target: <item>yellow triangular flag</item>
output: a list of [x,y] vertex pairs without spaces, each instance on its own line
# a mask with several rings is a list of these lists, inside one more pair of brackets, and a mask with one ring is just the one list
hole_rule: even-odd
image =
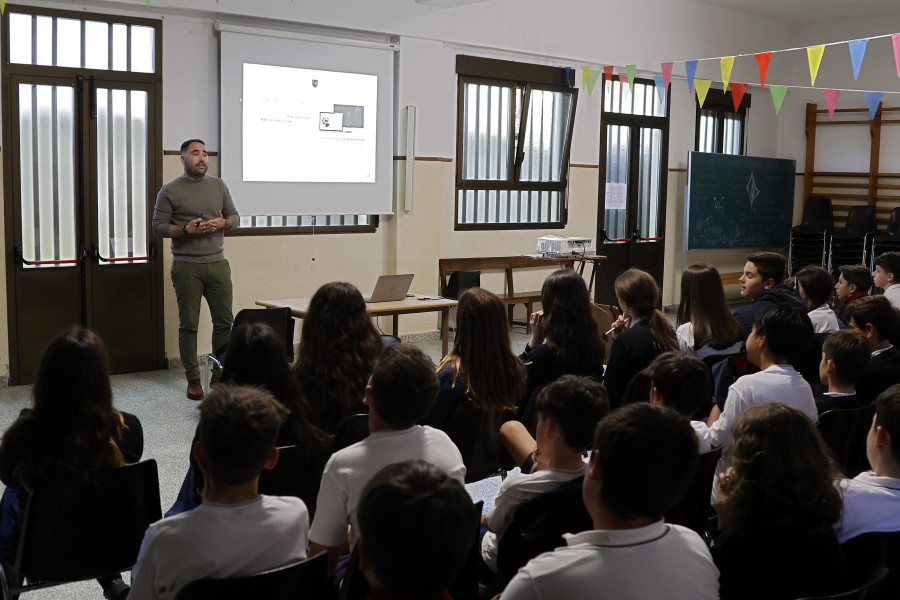
[[587,82],[589,77],[592,70],[591,66],[584,66],[580,69],[582,69],[582,83],[583,89],[587,89]]
[[819,45],[817,46],[811,46],[807,48],[808,57],[811,80],[811,85],[814,86],[825,49],[825,45]]
[[696,79],[695,77],[694,84],[696,93],[700,107],[702,108],[706,98],[709,89],[711,84],[711,80],[705,79]]
[[734,63],[734,55],[729,57],[724,57],[720,59],[721,65],[721,70],[723,85],[723,92],[727,92],[728,86]]
[[0,15],[2,15],[4,13],[6,4],[6,0],[0,0]]

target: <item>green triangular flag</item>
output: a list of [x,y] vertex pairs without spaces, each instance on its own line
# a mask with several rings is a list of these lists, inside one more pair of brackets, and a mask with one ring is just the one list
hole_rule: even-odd
[[589,96],[592,95],[593,90],[598,79],[602,71],[594,69],[589,73],[587,78],[586,85]]
[[772,96],[775,109],[776,115],[778,115],[788,89],[788,86],[780,85],[770,85],[770,91]]
[[630,88],[633,88],[636,70],[636,65],[632,64],[633,65],[626,65],[626,71],[628,76],[628,80]]

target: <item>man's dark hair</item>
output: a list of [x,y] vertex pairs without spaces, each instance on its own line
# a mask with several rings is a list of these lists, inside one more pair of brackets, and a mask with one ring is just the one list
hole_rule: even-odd
[[370,558],[378,580],[388,591],[417,597],[436,594],[451,584],[472,550],[478,527],[478,513],[464,487],[435,466],[419,459],[387,466],[378,472],[366,485],[361,494],[357,514],[361,542]]
[[880,266],[884,272],[889,273],[894,275],[896,279],[900,278],[900,252],[891,251],[883,253],[874,259],[874,264],[876,267]]
[[794,365],[806,354],[813,340],[814,332],[812,324],[806,311],[795,304],[789,303],[776,303],[764,308],[756,315],[753,326],[758,337],[765,336],[769,350],[773,355],[784,358]]
[[204,141],[200,139],[190,139],[183,142],[180,149],[180,154],[185,155],[189,147],[193,143],[199,143],[205,146],[206,145]]
[[852,320],[862,331],[869,323],[875,328],[879,341],[892,340],[896,335],[900,321],[897,310],[893,308],[889,300],[882,295],[875,295],[861,298],[849,304],[845,314],[848,324]]
[[663,404],[675,410],[684,417],[691,417],[700,407],[711,403],[713,389],[711,375],[707,366],[703,361],[690,354],[679,351],[671,351],[659,355],[648,367],[648,374],[663,400]]
[[391,428],[401,429],[413,426],[427,416],[436,400],[439,389],[439,384],[434,365],[430,358],[419,348],[410,344],[395,344],[384,349],[375,364],[371,379],[375,411],[380,419]]
[[223,385],[216,386],[199,406],[200,418],[197,430],[208,475],[217,482],[230,485],[240,485],[249,482],[260,474],[273,448],[280,428],[288,415],[288,410],[276,400],[272,394],[260,388]]
[[601,420],[597,427],[594,439],[592,461],[599,461],[602,482],[600,502],[622,517],[638,517],[660,519],[667,510],[679,500],[689,485],[698,464],[698,441],[690,423],[671,408],[642,403],[635,403],[618,408]]
[[754,264],[758,271],[763,281],[770,279],[774,280],[775,284],[782,283],[786,276],[786,270],[787,260],[785,256],[777,253],[764,251],[747,254],[746,260]]
[[890,436],[891,444],[891,450],[897,460],[900,460],[900,384],[896,384],[888,388],[877,397],[875,403],[875,413],[874,422],[875,426],[883,427]]
[[825,358],[834,362],[835,368],[834,376],[841,384],[854,385],[860,378],[863,372],[868,365],[871,357],[871,349],[865,337],[857,331],[848,329],[833,333],[826,338],[822,348]]
[[873,279],[871,270],[863,264],[857,265],[848,265],[840,268],[840,273],[848,285],[856,285],[858,292],[867,292],[873,287]]
[[811,304],[813,308],[817,308],[827,302],[834,292],[834,281],[830,272],[820,266],[806,266],[799,271],[795,276],[797,283],[801,286],[809,304]]
[[610,407],[607,389],[598,381],[591,378],[572,375],[565,375],[543,388],[538,394],[535,407],[540,416],[553,419],[558,425],[566,444],[578,452],[587,450],[592,440],[596,424],[609,413]]

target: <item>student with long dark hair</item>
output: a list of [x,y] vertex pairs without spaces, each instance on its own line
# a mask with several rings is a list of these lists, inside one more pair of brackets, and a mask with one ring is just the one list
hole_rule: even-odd
[[832,333],[838,331],[839,327],[837,316],[828,303],[834,292],[835,285],[832,275],[825,269],[819,266],[810,265],[805,267],[798,271],[795,277],[797,290],[808,311],[808,315],[813,325],[814,333]]
[[[41,478],[59,473],[82,473],[89,475],[139,461],[143,450],[143,430],[136,416],[114,409],[106,354],[101,338],[89,330],[74,325],[61,333],[46,347],[38,368],[32,391],[34,407],[25,409],[5,433],[0,444],[0,479],[7,486],[0,502],[0,562],[14,562],[28,496]],[[109,598],[124,598],[128,589],[119,576],[111,576],[99,580]]]
[[681,283],[681,298],[677,314],[677,324],[676,335],[680,348],[702,360],[709,356],[734,354],[740,352],[743,338],[743,330],[737,320],[732,314],[726,302],[720,274],[716,268],[706,262],[689,266],[682,274]]
[[659,353],[680,349],[674,330],[657,307],[659,292],[656,282],[649,273],[636,269],[628,269],[615,280],[615,291],[623,313],[615,323],[614,340],[604,378],[604,383],[609,393],[611,407],[618,406],[628,384],[633,377],[649,365]]
[[362,402],[366,385],[374,364],[384,345],[366,310],[366,304],[358,289],[350,283],[332,282],[321,286],[312,297],[302,327],[298,355],[293,367],[302,394],[311,408],[315,424],[328,433],[333,433],[338,424],[349,415],[367,411]]

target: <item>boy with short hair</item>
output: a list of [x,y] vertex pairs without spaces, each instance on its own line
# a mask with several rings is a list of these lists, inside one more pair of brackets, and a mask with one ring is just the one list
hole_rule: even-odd
[[611,598],[630,600],[664,597],[673,600],[701,600],[718,598],[718,572],[706,546],[695,532],[663,521],[663,514],[685,493],[697,464],[697,441],[690,425],[672,409],[643,403],[625,405],[612,412],[597,425],[591,459],[583,484],[583,499],[593,522],[594,530],[564,536],[567,545],[534,558],[518,572],[502,594],[503,600],[534,600],[550,598],[582,599]]
[[837,315],[840,322],[847,324],[845,312],[851,303],[858,299],[868,295],[868,290],[873,286],[873,279],[871,270],[863,264],[857,265],[848,265],[840,268],[840,275],[835,287],[836,298],[843,303]]
[[364,403],[369,406],[369,436],[362,441],[341,450],[332,455],[325,467],[317,500],[317,510],[310,532],[310,557],[323,551],[329,551],[329,573],[333,573],[339,557],[349,550],[347,529],[350,525],[349,546],[355,544],[359,536],[357,521],[357,506],[363,487],[380,470],[387,465],[412,459],[419,459],[433,464],[458,481],[464,484],[465,469],[459,449],[444,432],[430,427],[417,425],[430,411],[437,398],[439,384],[432,361],[421,349],[409,344],[395,344],[384,349],[378,358],[365,392]]
[[380,470],[366,485],[361,493],[357,515],[360,534],[358,545],[359,567],[369,582],[371,598],[413,600],[428,600],[449,599],[448,588],[464,564],[475,540],[478,517],[477,511],[463,485],[435,466],[420,460],[389,465]]
[[900,325],[900,314],[885,296],[877,295],[862,298],[854,302],[847,310],[848,326],[861,333],[867,339],[871,353],[871,359],[856,385],[856,391],[865,403],[870,403],[883,391],[892,385],[900,382],[900,352],[892,344],[890,340],[895,336]]
[[747,260],[740,280],[742,297],[753,300],[751,304],[740,306],[734,311],[734,315],[743,328],[745,337],[749,336],[756,314],[768,305],[775,303],[787,302],[803,308],[803,302],[797,292],[783,283],[786,276],[786,269],[787,259],[783,255],[772,252],[755,252],[747,255]]
[[537,440],[532,439],[523,424],[512,420],[501,427],[501,439],[516,461],[532,449],[537,464],[534,473],[511,473],[504,479],[497,497],[485,520],[488,530],[482,539],[481,550],[484,563],[493,570],[497,571],[497,554],[499,539],[511,523],[518,507],[530,498],[584,475],[585,465],[583,455],[591,442],[595,426],[610,410],[608,394],[604,386],[594,379],[572,375],[564,375],[541,390],[536,399],[537,423]]
[[874,259],[875,270],[872,273],[874,285],[884,290],[883,294],[890,302],[893,307],[900,309],[900,252],[885,252]]
[[900,531],[900,437],[900,385],[893,385],[877,397],[875,404],[875,414],[866,441],[866,451],[872,470],[861,473],[852,479],[842,480],[843,502],[842,518],[835,524],[838,541],[842,543],[864,533],[871,532],[889,532]]
[[289,412],[269,392],[254,388],[218,385],[199,406],[198,441],[194,442],[192,452],[204,476],[203,503],[193,510],[160,520],[150,526],[146,533],[133,571],[130,598],[141,600],[174,598],[183,586],[195,580],[251,575],[305,559],[309,518],[306,506],[299,498],[260,495],[256,489],[262,469],[274,467],[279,457],[275,443],[278,432]]
[[646,370],[652,381],[650,396],[650,403],[671,407],[691,423],[698,440],[700,453],[711,450],[711,437],[706,422],[693,420],[694,413],[703,406],[710,407],[712,397],[712,380],[707,365],[699,359],[687,353],[678,351],[669,351],[658,356]]
[[857,394],[854,386],[870,362],[870,352],[868,342],[857,330],[842,330],[832,334],[825,340],[822,350],[822,359],[819,366],[820,382],[827,387],[828,391],[816,396],[815,400],[819,414],[832,410],[862,407],[867,403]]

